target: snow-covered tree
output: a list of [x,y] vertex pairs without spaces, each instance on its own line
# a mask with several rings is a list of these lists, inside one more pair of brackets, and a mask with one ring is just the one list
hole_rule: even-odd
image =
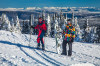
[[55,14],[53,14],[53,17],[51,19],[51,37],[54,37],[54,33],[55,29],[54,30],[55,22]]
[[62,26],[62,31],[64,29],[67,23],[67,18],[68,20],[67,15],[68,14],[66,14],[63,25]]
[[60,14],[59,21],[58,20],[60,28],[62,29],[64,25],[65,20],[64,22],[64,20],[65,18],[61,10]]
[[16,16],[16,21],[15,32],[21,33],[21,29],[18,16]]
[[11,25],[9,20],[7,16],[5,15],[7,14],[2,14],[2,22],[3,20],[2,25],[2,29],[10,31],[11,29]]
[[97,28],[97,34],[96,32],[97,36],[97,42],[100,43],[100,25],[98,25]]
[[89,26],[88,19],[86,19],[86,21],[84,25],[83,24],[83,29],[82,40],[85,42],[91,42],[91,27]]
[[75,29],[76,36],[75,40],[76,38],[76,41],[81,41],[82,37],[82,36],[79,24],[78,23],[77,17],[75,17],[75,27],[76,31]]
[[97,30],[97,27],[93,26],[92,28],[91,26],[91,42],[93,43],[97,43],[98,37],[96,30]]
[[44,21],[45,19],[45,11],[43,9],[42,17]]
[[72,24],[75,25],[75,23],[74,12],[72,14]]
[[[61,26],[60,28],[58,21],[56,16],[55,21],[54,26],[55,24],[54,29],[55,36],[57,35],[55,34],[62,32]],[[59,35],[58,34],[58,36],[59,36]]]
[[86,40],[87,32],[85,31],[87,27],[87,21],[85,21],[83,26],[82,33],[82,41],[85,42],[86,42]]
[[51,19],[49,14],[48,13],[47,22],[47,36],[50,36],[51,30]]
[[15,27],[14,23],[15,25],[13,18],[11,21],[11,32],[14,32],[15,31]]

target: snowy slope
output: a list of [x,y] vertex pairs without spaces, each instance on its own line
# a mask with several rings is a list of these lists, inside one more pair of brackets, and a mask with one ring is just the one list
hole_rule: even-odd
[[29,45],[29,41],[30,35],[24,34],[11,33],[11,32],[1,30],[0,33],[0,66],[35,66],[39,65],[44,66],[48,65],[51,66],[67,66],[65,65],[70,66],[95,66],[93,65],[98,66],[100,66],[100,45],[94,44],[85,43],[75,42],[73,44],[73,55],[71,57],[60,55],[59,55],[56,53],[55,40],[56,39],[52,38],[45,37],[46,50],[48,51],[44,51],[35,49],[36,45],[37,45],[36,40],[37,36],[36,35],[32,35],[32,38],[30,44],[31,42],[31,48]]

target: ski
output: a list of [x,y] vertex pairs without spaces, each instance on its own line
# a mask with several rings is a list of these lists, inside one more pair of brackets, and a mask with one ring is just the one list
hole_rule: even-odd
[[62,50],[62,41],[60,33],[56,33],[55,37],[56,41],[56,50],[58,54],[61,54]]

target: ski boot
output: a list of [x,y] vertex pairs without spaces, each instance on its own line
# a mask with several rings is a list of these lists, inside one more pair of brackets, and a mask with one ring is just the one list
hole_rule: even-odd
[[44,46],[43,48],[42,46],[42,50],[45,50]]

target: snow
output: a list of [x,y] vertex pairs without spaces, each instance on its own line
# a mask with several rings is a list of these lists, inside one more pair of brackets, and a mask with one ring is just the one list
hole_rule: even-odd
[[70,66],[95,66],[93,64],[87,63],[84,63],[80,64],[73,64]]
[[35,48],[37,45],[36,38],[37,40],[37,35],[31,35],[31,39],[30,46],[29,45],[30,35],[26,34],[20,34],[12,32],[1,30],[0,31],[0,66],[41,66],[39,65],[44,66],[99,66],[100,64],[100,44],[85,43],[75,42],[73,44],[73,53],[72,51],[73,55],[71,57],[57,54],[56,50],[56,46],[54,45],[56,45],[55,40],[54,38],[45,37],[44,39],[45,45],[47,51],[38,50]]

